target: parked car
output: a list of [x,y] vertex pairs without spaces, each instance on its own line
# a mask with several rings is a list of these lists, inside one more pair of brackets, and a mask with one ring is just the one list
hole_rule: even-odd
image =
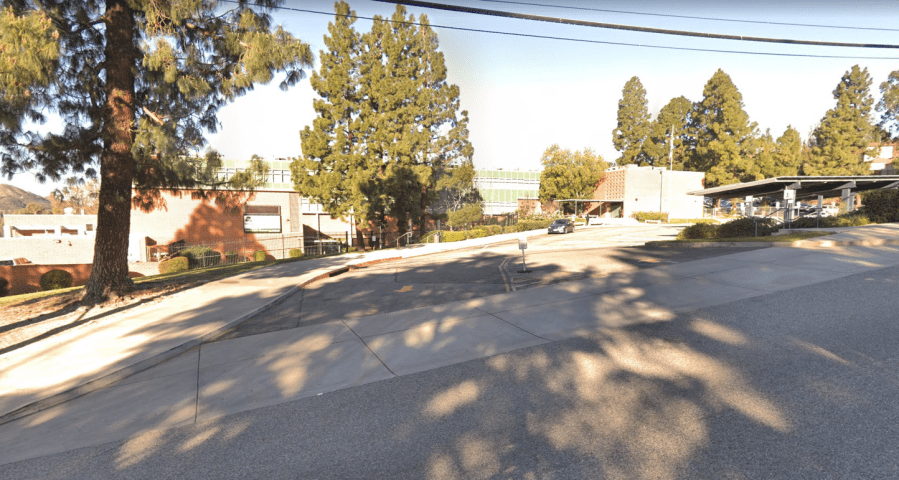
[[548,228],[548,234],[557,233],[566,233],[573,232],[575,227],[574,222],[569,219],[556,219]]

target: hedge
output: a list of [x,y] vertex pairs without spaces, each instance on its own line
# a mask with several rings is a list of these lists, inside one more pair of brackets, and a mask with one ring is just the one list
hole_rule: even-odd
[[185,248],[178,252],[178,256],[186,257],[188,260],[189,268],[202,268],[214,266],[221,264],[221,254],[209,247],[205,246],[193,246],[191,247]]
[[702,223],[698,223],[687,227],[680,231],[677,236],[677,239],[683,240],[688,239],[708,239],[715,238],[718,226],[717,225]]
[[882,223],[899,222],[899,190],[892,189],[888,190],[881,189],[862,193],[862,200],[863,206],[860,210],[869,220],[875,223]]
[[[820,228],[827,228],[846,227],[868,225],[871,221],[866,215],[859,213],[850,213],[829,217],[822,217],[820,220]],[[815,228],[819,225],[816,217],[812,216],[797,219],[792,221],[791,228]]]
[[72,274],[65,270],[53,269],[41,275],[39,283],[42,291],[46,291],[72,287],[73,283],[73,278]]
[[680,231],[677,237],[679,239],[701,239],[724,238],[751,237],[756,236],[769,236],[781,227],[772,219],[764,219],[742,218],[722,224],[702,223],[693,224]]
[[758,218],[741,218],[718,225],[716,235],[719,238],[753,237],[754,236],[769,236],[780,229],[779,225],[773,219],[767,218],[762,219]]
[[229,251],[225,253],[225,260],[227,264],[232,264],[240,262],[242,259],[240,253],[236,251]]
[[265,251],[263,250],[258,250],[253,253],[253,259],[258,262],[265,261],[267,256]]
[[636,212],[632,214],[632,217],[641,222],[645,222],[647,220],[657,220],[665,222],[669,221],[668,217],[668,213],[658,212],[644,212]]
[[668,222],[674,224],[681,224],[685,223],[696,224],[719,224],[718,220],[706,218],[688,219],[683,219],[675,218],[673,219],[669,219]]
[[159,273],[164,274],[185,271],[189,269],[189,261],[187,257],[182,257],[174,257],[163,261],[159,263]]
[[303,256],[303,251],[300,249],[291,249],[290,248],[289,253],[290,258],[299,258]]

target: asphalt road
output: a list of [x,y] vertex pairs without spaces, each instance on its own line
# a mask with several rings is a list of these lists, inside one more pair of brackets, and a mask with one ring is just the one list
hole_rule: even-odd
[[342,390],[193,425],[151,432],[125,440],[1,466],[0,479],[116,479],[121,478],[264,479],[325,478],[494,479],[498,478],[607,479],[818,479],[899,478],[899,362],[895,299],[899,268],[891,267],[679,315],[670,321],[626,327]]
[[524,259],[529,273],[522,273],[522,256],[516,241],[391,262],[353,271],[309,285],[277,306],[223,334],[216,341],[350,318],[360,317],[446,303],[594,276],[599,276],[735,253],[761,247],[721,247],[701,248],[661,244],[643,245],[647,241],[674,238],[680,228],[659,225],[640,227],[621,227],[580,229],[571,234],[537,236],[529,239]]

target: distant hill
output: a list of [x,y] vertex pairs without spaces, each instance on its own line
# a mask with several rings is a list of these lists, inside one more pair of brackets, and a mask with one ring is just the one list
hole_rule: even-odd
[[45,198],[8,184],[0,184],[0,212],[5,213],[10,213],[23,208],[30,203],[38,203],[48,209],[52,208],[49,200]]

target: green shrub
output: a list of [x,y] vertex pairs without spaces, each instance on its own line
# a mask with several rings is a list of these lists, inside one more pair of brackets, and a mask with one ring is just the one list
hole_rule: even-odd
[[8,296],[9,292],[9,282],[6,278],[0,277],[0,297]]
[[229,251],[225,253],[225,263],[230,264],[238,263],[242,260],[240,253],[236,251]]
[[636,212],[631,216],[642,223],[648,220],[668,222],[668,213],[658,212]]
[[204,268],[221,264],[221,254],[209,247],[205,246],[194,246],[185,248],[178,252],[178,256],[186,257],[188,260],[189,268]]
[[40,286],[42,291],[46,291],[64,288],[70,288],[73,284],[73,278],[72,274],[65,270],[53,269],[40,276]]
[[[820,228],[827,228],[846,227],[867,225],[872,222],[867,216],[859,213],[851,213],[828,217],[822,217],[820,220]],[[816,228],[818,224],[816,217],[805,217],[794,220],[790,225],[791,228]]]
[[189,261],[187,257],[182,257],[174,257],[163,261],[159,263],[159,270],[160,274],[164,274],[185,271],[189,270]]
[[446,231],[442,233],[441,242],[455,242],[467,239],[466,238],[466,231]]
[[756,218],[742,218],[733,220],[720,225],[717,228],[716,236],[721,238],[751,237],[756,236],[769,236],[780,228],[778,224],[772,219],[768,218],[764,219]]
[[290,258],[299,258],[303,256],[303,251],[300,249],[291,249],[290,251],[289,249],[289,254]]
[[503,231],[503,227],[500,225],[486,225],[480,226],[475,228],[475,230],[483,230],[486,232],[486,236],[489,236],[501,234]]
[[517,232],[545,229],[555,220],[553,219],[529,219],[520,221],[516,224]]
[[677,239],[683,240],[690,239],[708,239],[715,238],[717,233],[718,225],[702,223],[698,223],[687,227],[680,231],[677,236]]
[[253,253],[253,255],[254,261],[261,262],[261,261],[265,261],[267,256],[265,251],[263,250],[258,250]]
[[862,202],[864,206],[860,209],[863,214],[874,223],[880,223],[899,222],[899,190],[892,189],[888,190],[881,189],[862,193]]

